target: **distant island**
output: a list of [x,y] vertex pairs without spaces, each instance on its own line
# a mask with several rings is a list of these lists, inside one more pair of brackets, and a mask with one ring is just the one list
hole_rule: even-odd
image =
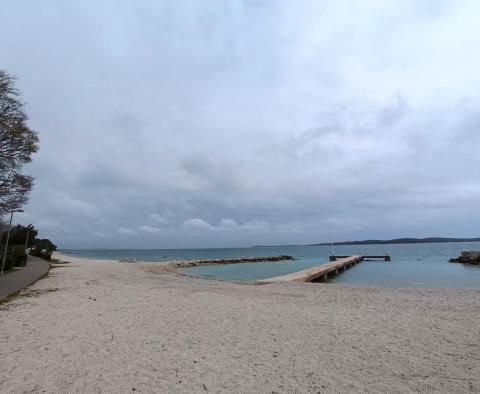
[[[430,243],[436,243],[459,242],[480,242],[480,237],[476,238],[455,238],[433,237],[429,237],[425,238],[401,238],[385,240],[376,240],[374,239],[370,240],[350,241],[332,242],[336,245],[370,245],[379,244],[383,245],[388,244],[407,244]],[[255,245],[251,247],[264,247],[287,246],[326,246],[331,245],[331,242],[324,242],[322,243],[318,243],[303,245]]]
[[[429,243],[436,243],[459,242],[480,242],[480,238],[455,238],[433,237],[428,237],[426,238],[401,238],[386,240],[372,240],[350,241],[334,242],[334,245],[359,245],[382,244],[406,244]],[[322,243],[312,244],[306,246],[321,246],[330,245],[332,242],[326,242]]]

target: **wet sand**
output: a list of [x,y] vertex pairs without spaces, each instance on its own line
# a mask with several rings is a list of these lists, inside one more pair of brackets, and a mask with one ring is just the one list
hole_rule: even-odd
[[68,255],[69,264],[51,269],[48,276],[29,288],[24,294],[0,306],[0,393],[198,393],[215,392],[255,393],[380,392],[396,393],[417,392],[480,392],[480,291],[452,290],[387,289],[307,283],[280,283],[260,286],[180,276],[165,264],[125,263],[77,259]]

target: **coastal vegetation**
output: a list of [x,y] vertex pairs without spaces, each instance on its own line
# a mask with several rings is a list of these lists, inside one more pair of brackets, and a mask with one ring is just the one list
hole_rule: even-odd
[[30,254],[35,256],[44,258],[48,260],[52,259],[51,258],[52,252],[56,250],[57,246],[54,244],[48,239],[38,239],[35,243],[31,249],[31,250]]
[[[38,231],[34,226],[24,226],[19,224],[12,227],[10,231],[10,235],[9,242],[10,245],[24,245],[25,248],[31,248],[35,244]],[[8,229],[4,229],[1,233],[0,237],[1,237],[2,244],[5,244],[7,236]]]
[[5,270],[24,265],[27,258],[27,249],[31,248],[31,254],[48,258],[56,247],[49,239],[37,239],[38,231],[31,225],[27,226],[17,225],[9,229],[7,225],[2,221],[2,217],[8,213],[17,211],[27,202],[29,193],[33,186],[33,177],[23,173],[24,164],[31,162],[33,154],[38,151],[38,145],[39,141],[37,133],[28,126],[28,120],[21,94],[15,85],[15,78],[4,71],[0,70],[0,241],[0,256],[4,255],[6,247],[5,262]]
[[[388,244],[407,244],[430,243],[436,243],[459,242],[480,242],[480,238],[455,238],[433,237],[428,237],[426,238],[401,238],[385,240],[370,240],[352,241],[334,242],[334,245],[366,245],[381,244],[379,245]],[[322,246],[329,245],[332,243],[320,243],[316,244],[312,244],[307,246]]]
[[38,150],[38,134],[27,125],[28,117],[25,112],[21,94],[15,86],[15,78],[5,72],[0,70],[0,215],[9,212],[10,210],[17,209],[26,203],[30,191],[33,185],[33,178],[22,173],[22,168],[24,164],[31,162],[32,154]]
[[[400,238],[385,240],[372,240],[352,241],[334,242],[335,245],[359,245],[382,244],[407,244],[430,243],[436,243],[459,242],[480,242],[480,238],[456,238],[434,237],[427,237],[425,238]],[[330,243],[321,243],[317,244],[310,245],[308,246],[326,245],[330,245]]]
[[[348,241],[333,242],[334,245],[342,245],[346,246],[355,245],[373,245],[378,244],[382,245],[391,244],[410,244],[429,243],[468,242],[480,242],[480,237],[472,238],[458,238],[436,237],[427,237],[425,238],[400,238],[385,240],[372,239],[368,240]],[[317,243],[305,245],[280,245],[283,246],[328,246],[332,244],[332,242],[324,242],[320,243]],[[275,245],[255,245],[251,247],[271,247]]]
[[[30,254],[32,255],[49,259],[53,251],[55,251],[57,247],[48,239],[37,239],[38,231],[32,226],[24,226],[19,224],[11,228],[10,233],[9,244],[6,257],[4,270],[9,270],[15,267],[20,267],[25,265],[27,258],[27,252],[30,248]],[[1,251],[3,257],[4,247],[5,246],[8,233],[8,229],[4,229],[0,234],[0,238],[2,246]]]
[[[464,242],[480,242],[480,237],[470,238],[458,238],[436,237],[428,237],[424,238],[400,238],[384,240],[374,239],[367,240],[347,241],[336,241],[332,244],[337,245],[349,246],[356,245],[378,245],[401,244],[414,244],[437,243],[446,243],[453,242],[457,243]],[[320,243],[316,243],[304,245],[297,245],[293,244],[283,245],[253,245],[254,248],[259,247],[293,246],[330,246],[333,242],[322,242]]]

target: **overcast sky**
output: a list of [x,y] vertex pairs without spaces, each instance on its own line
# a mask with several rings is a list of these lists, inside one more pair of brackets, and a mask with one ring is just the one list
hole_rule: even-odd
[[40,135],[40,150],[25,170],[37,179],[28,204],[16,219],[24,224],[32,223],[61,247],[148,247],[157,248],[231,246],[329,241],[331,231],[336,240],[414,236],[480,236],[480,1],[426,1],[293,1],[231,0],[219,1],[18,0],[1,2],[0,68],[17,76],[32,126]]

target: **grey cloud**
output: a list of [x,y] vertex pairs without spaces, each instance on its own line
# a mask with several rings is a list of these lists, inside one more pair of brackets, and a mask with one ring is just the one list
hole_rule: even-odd
[[165,231],[157,227],[146,225],[140,225],[139,228],[140,231],[149,234],[165,234]]
[[153,224],[154,223],[161,225],[165,225],[171,222],[170,221],[170,220],[162,216],[157,213],[152,213],[148,216],[149,222],[150,220]]
[[205,155],[197,154],[193,154],[188,157],[183,158],[180,162],[181,168],[185,170],[189,175],[193,175],[199,181],[197,189],[212,189],[217,192],[222,192],[231,194],[239,192],[245,187],[245,179],[240,176],[239,171],[241,168],[241,162],[235,163],[235,159],[219,161]]
[[21,0],[4,4],[2,10],[7,16],[0,26],[2,60],[0,67],[18,76],[18,86],[24,94],[32,126],[40,132],[41,149],[27,169],[37,180],[25,213],[18,220],[32,222],[62,247],[171,247],[226,246],[274,243],[306,243],[328,240],[330,230],[340,239],[400,236],[443,235],[477,236],[478,206],[480,134],[478,128],[480,54],[473,43],[480,41],[477,17],[480,5],[473,1],[437,2],[394,1],[388,4],[351,3],[349,13],[339,2],[253,2],[249,1],[209,2],[143,2],[107,0],[101,3],[56,0],[46,3]]
[[129,235],[129,236],[133,235],[137,235],[139,233],[133,229],[125,227],[120,227],[117,232],[122,235]]

